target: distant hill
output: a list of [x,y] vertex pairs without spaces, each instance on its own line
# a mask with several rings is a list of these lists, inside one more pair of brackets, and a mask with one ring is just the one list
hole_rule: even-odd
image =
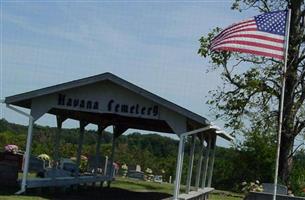
[[[155,169],[155,170],[161,167],[166,168],[168,164],[172,165],[175,161],[178,142],[173,139],[155,134],[141,134],[136,132],[132,134],[124,135],[119,137],[116,143],[117,148],[116,149],[115,160],[119,163],[136,164],[140,164],[143,168],[147,167]],[[27,131],[27,126],[11,123],[2,118],[0,121],[0,149],[9,144],[17,144],[21,150],[25,150],[26,137]],[[45,153],[52,157],[53,153],[53,149],[54,137],[58,128],[52,127],[35,125],[34,128],[33,137],[32,154],[37,155]],[[71,128],[63,128],[61,132],[60,145],[60,152],[62,157],[70,157],[75,156],[78,143],[79,129]],[[95,154],[97,135],[95,130],[86,130],[84,135],[83,154],[88,156]],[[110,156],[112,135],[111,133],[105,131],[102,136],[101,154],[104,155]],[[167,162],[172,159],[171,163]],[[157,164],[161,162],[160,166]]]
[[[157,134],[143,134],[137,132],[120,136],[116,143],[115,162],[121,164],[134,165],[139,164],[144,172],[146,168],[152,169],[154,174],[158,174],[162,174],[165,180],[168,180],[171,175],[174,178],[176,166],[176,162],[178,146],[178,141],[168,137],[164,137]],[[217,183],[223,188],[227,188],[232,186],[231,182],[228,178],[234,169],[233,166],[233,159],[236,154],[234,149],[230,149],[218,147],[216,152],[215,169],[214,174],[217,173]],[[26,137],[27,131],[27,126],[11,123],[2,118],[0,121],[0,150],[7,144],[17,144],[21,150],[25,150]],[[53,157],[54,137],[57,128],[53,127],[34,125],[32,149],[31,153],[34,155],[45,153]],[[74,128],[63,128],[60,141],[60,156],[69,158],[76,155],[78,142],[79,130]],[[93,130],[85,131],[83,149],[82,154],[88,156],[95,155],[97,133]],[[108,132],[104,132],[102,138],[102,143],[100,151],[102,155],[110,156],[111,152],[111,144],[112,134]],[[184,153],[184,158],[183,173],[182,180],[185,182],[189,157],[188,153]],[[193,174],[195,176],[198,157],[200,152],[198,147],[195,159]],[[185,148],[185,152],[189,152],[190,145],[187,141]],[[195,145],[199,147],[199,143]],[[164,169],[165,173],[161,173]]]

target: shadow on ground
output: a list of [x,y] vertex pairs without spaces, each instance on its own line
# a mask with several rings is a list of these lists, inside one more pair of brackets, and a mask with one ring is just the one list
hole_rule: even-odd
[[[171,195],[165,193],[151,192],[135,192],[114,187],[112,188],[86,187],[88,188],[80,188],[76,190],[71,190],[71,189],[64,191],[59,189],[55,189],[43,188],[41,190],[33,189],[28,191],[25,195],[26,196],[36,197],[40,197],[53,200],[83,200],[88,199],[92,200],[96,199],[115,200],[159,200],[169,198]],[[12,195],[17,191],[12,189],[6,190],[2,190],[1,188],[0,195]]]

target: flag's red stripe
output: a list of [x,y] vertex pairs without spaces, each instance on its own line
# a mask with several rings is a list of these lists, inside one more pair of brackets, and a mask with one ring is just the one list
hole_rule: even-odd
[[218,34],[220,34],[224,32],[228,31],[241,25],[245,24],[249,25],[248,24],[256,21],[253,19],[246,21],[235,24],[232,25],[223,30]]
[[245,29],[240,29],[229,33],[221,37],[217,37],[212,40],[211,42],[212,44],[217,42],[221,40],[223,40],[223,38],[230,36],[232,36],[230,35],[236,33],[240,32],[253,31],[257,31],[257,28],[243,28]]
[[[240,26],[241,24],[245,24],[243,23],[239,24],[233,26],[229,28],[224,29],[223,31],[218,34],[215,38],[216,39],[222,36],[223,35],[227,34],[229,32],[244,28],[248,26],[252,26],[257,24],[256,23],[252,24],[247,24]],[[250,21],[246,23],[252,22]],[[253,20],[252,20],[253,22],[255,21]]]
[[282,47],[278,47],[266,44],[255,42],[247,41],[235,40],[233,41],[224,41],[219,43],[213,47],[213,49],[220,45],[229,44],[237,44],[250,46],[263,48],[268,49],[279,51],[283,51],[285,49]]
[[218,47],[220,48],[216,48],[213,50],[218,50],[233,51],[233,52],[235,51],[243,53],[248,53],[258,55],[260,56],[271,57],[281,60],[284,60],[284,56],[282,55],[275,54],[263,52],[254,50],[238,48],[234,47]]
[[212,42],[215,41],[221,40],[225,37],[230,36],[232,34],[240,32],[249,31],[257,31],[257,28],[242,28],[244,29],[239,29],[228,33],[224,35],[221,37],[217,37],[212,40]]
[[[284,39],[279,39],[266,36],[253,34],[240,34],[236,35],[233,35],[222,38],[222,40],[224,40],[234,38],[252,38],[264,40],[272,42],[274,42],[282,44],[284,43]],[[212,43],[214,44],[212,45],[215,45],[219,42],[217,41]]]

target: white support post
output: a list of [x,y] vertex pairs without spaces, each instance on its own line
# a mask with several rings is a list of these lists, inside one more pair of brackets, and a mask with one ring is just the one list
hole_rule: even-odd
[[113,179],[115,175],[115,170],[113,165],[115,153],[115,146],[116,138],[118,137],[125,132],[128,128],[124,126],[114,126],[113,129],[112,146],[112,150],[110,160],[111,163],[109,164],[111,165],[110,172],[111,181],[108,181],[108,187],[109,187],[111,182]]
[[113,177],[113,172],[114,168],[113,166],[115,151],[115,143],[116,139],[115,137],[115,133],[113,133],[112,141],[112,145],[111,156],[109,160],[110,160],[110,166],[111,164],[110,169],[110,173],[109,175],[112,179]]
[[31,146],[32,140],[33,128],[34,120],[32,116],[29,116],[29,122],[27,138],[26,149],[24,160],[23,171],[23,173],[21,185],[21,190],[17,192],[16,193],[16,194],[20,194],[26,191],[27,175],[28,175],[29,163],[31,153]]
[[53,158],[53,163],[52,167],[53,171],[52,176],[53,181],[55,181],[56,172],[57,166],[58,168],[59,158],[59,148],[60,138],[62,126],[63,119],[62,121],[61,117],[57,116],[56,115],[57,124],[57,128],[54,141]]
[[59,146],[60,140],[61,130],[62,126],[61,128],[61,123],[60,123],[57,128],[57,130],[55,136],[54,149],[54,153],[53,158],[54,156],[54,163],[55,161],[53,168],[56,168],[58,163],[59,157]]
[[[110,187],[110,185],[113,179],[114,175],[114,166],[113,166],[115,151],[115,144],[117,129],[117,127],[113,127],[112,143],[112,147],[110,159],[109,158],[110,170],[108,175],[107,170],[106,172],[107,176],[111,179],[107,181],[107,186]],[[108,162],[107,163],[108,165]],[[108,166],[107,167],[108,169]]]
[[199,184],[201,175],[201,171],[203,158],[204,142],[205,141],[202,141],[202,145],[200,149],[200,156],[197,166],[196,178],[195,185],[197,191],[199,188]]
[[105,156],[105,161],[104,172],[104,176],[107,176],[107,170],[108,166],[107,168],[108,164],[108,156]]
[[184,156],[185,142],[185,137],[183,137],[183,142],[182,147],[181,158],[182,156],[181,160],[180,171],[179,183],[178,181],[179,185],[178,186],[179,190],[177,191],[180,191],[181,180],[183,165]]
[[[21,189],[14,194],[20,194],[26,191],[27,176],[29,167],[29,163],[31,147],[33,130],[34,121],[35,121],[33,117],[29,114],[14,107],[8,104],[6,104],[7,108],[8,108],[16,112],[29,118],[28,132],[27,135],[26,151],[24,156],[23,171],[21,186]],[[3,102],[0,103],[4,103],[4,100]]]
[[195,144],[195,135],[192,135],[191,146],[192,144],[190,151],[190,156],[188,170],[187,178],[186,189],[186,193],[188,194],[190,190],[192,177],[193,167],[194,156]]
[[77,154],[77,158],[76,163],[77,167],[75,175],[76,178],[78,178],[79,174],[79,168],[81,161],[81,155],[83,143],[84,136],[84,132],[85,126],[83,122],[80,122],[80,133],[78,145]]
[[211,158],[208,174],[208,182],[207,187],[211,187],[212,180],[213,174],[214,164],[215,156],[216,146],[216,142],[217,136],[215,135],[212,142],[212,147]]
[[95,160],[94,173],[95,178],[97,175],[97,170],[100,160],[100,146],[101,142],[102,134],[103,129],[99,126],[98,129],[98,135],[97,140],[96,151]]
[[184,138],[181,134],[180,137],[179,146],[177,158],[176,175],[175,180],[174,195],[173,200],[178,200],[178,198],[180,187],[181,176],[182,170],[183,160],[184,144]]
[[207,175],[207,171],[209,164],[210,151],[211,147],[211,136],[208,137],[207,147],[205,155],[204,166],[203,170],[203,174],[201,186],[202,189],[205,188],[206,184]]

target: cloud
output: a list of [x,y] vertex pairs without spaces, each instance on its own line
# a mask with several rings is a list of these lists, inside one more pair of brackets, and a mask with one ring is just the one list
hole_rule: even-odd
[[[201,34],[207,32],[213,24],[212,18],[213,10],[207,10],[202,7],[190,6],[159,7],[155,5],[144,6],[136,5],[123,7],[116,5],[103,5],[97,6],[85,6],[53,5],[48,11],[43,8],[33,6],[33,15],[31,6],[24,10],[20,8],[6,10],[3,14],[4,35],[3,56],[5,95],[10,95],[55,84],[109,71],[114,73],[121,77],[182,106],[207,117],[208,108],[205,104],[205,96],[209,90],[221,83],[216,73],[207,75],[204,73],[208,63],[197,55],[198,41]],[[13,120],[15,115],[6,111],[6,116]],[[46,124],[52,120],[48,117],[41,122]]]

